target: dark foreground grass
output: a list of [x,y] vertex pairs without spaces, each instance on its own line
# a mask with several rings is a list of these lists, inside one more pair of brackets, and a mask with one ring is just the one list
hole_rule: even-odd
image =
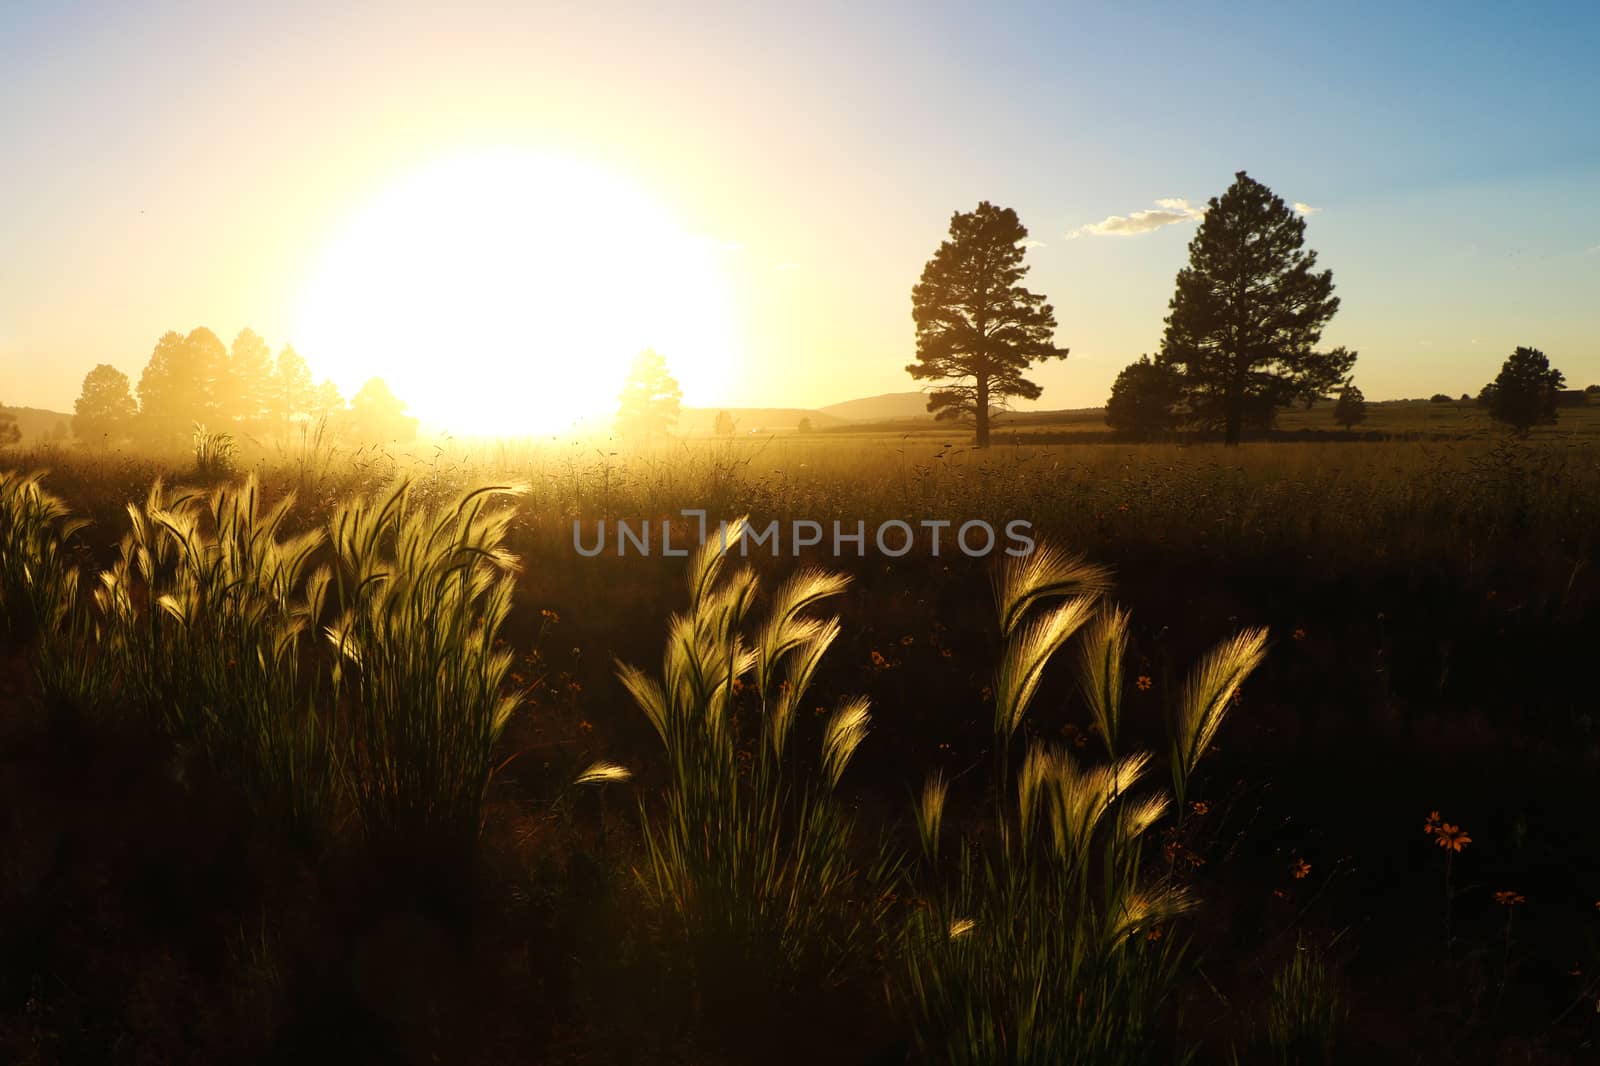
[[[263,458],[256,468],[263,510],[297,493],[274,535],[280,543],[327,528],[341,506],[407,472],[417,512],[441,509],[472,484],[524,484],[503,531],[512,602],[480,661],[526,702],[494,736],[474,845],[443,878],[397,876],[348,790],[329,799],[317,833],[286,832],[260,813],[227,765],[146,712],[126,686],[90,688],[72,715],[40,684],[38,639],[14,628],[1,680],[0,1060],[24,1062],[478,1062],[939,1061],[949,1057],[905,996],[903,942],[855,944],[852,965],[786,984],[778,1006],[707,991],[678,910],[664,903],[641,824],[668,811],[674,776],[656,730],[615,678],[613,662],[658,663],[670,613],[684,608],[684,559],[575,553],[571,523],[676,518],[683,507],[755,521],[1030,520],[1040,534],[1113,569],[1115,600],[1127,610],[1118,751],[1163,751],[1189,666],[1221,637],[1260,625],[1272,641],[1167,821],[1152,828],[1141,863],[1199,901],[1191,914],[1144,930],[1140,951],[1176,960],[1154,1031],[1152,1061],[1582,1062],[1592,1051],[1600,969],[1600,839],[1588,814],[1594,807],[1600,448],[1586,440],[1254,444],[1234,451],[1173,445],[1021,446],[979,455],[938,439],[696,443],[640,453],[559,447]],[[828,604],[840,621],[791,726],[795,780],[827,780],[821,755],[837,701],[855,693],[870,699],[872,722],[832,795],[853,826],[849,863],[865,872],[886,843],[908,857],[920,851],[913,806],[931,772],[944,781],[944,856],[996,854],[994,808],[1017,784],[997,767],[995,675],[1005,647],[991,600],[992,561],[920,547],[902,558],[881,555],[868,549],[749,559],[759,586],[774,590],[807,563],[848,573],[850,587]],[[65,555],[91,575],[114,567],[129,505],[147,502],[152,482],[199,483],[187,461],[61,453],[6,457],[16,468],[52,467],[45,487],[93,524],[62,540]],[[1045,674],[1019,731],[1012,775],[1035,743],[1087,760],[1107,731],[1067,660]],[[926,921],[941,897],[911,879],[868,901],[896,937]],[[754,684],[730,698],[734,771],[761,738],[762,701]],[[302,700],[333,699],[310,681],[338,658],[304,633]],[[1423,828],[1433,810],[1472,840],[1448,852]],[[631,769],[628,781],[573,784],[598,759]],[[345,686],[331,720],[353,726],[368,703]],[[338,561],[326,543],[305,560],[306,575]],[[330,730],[336,755],[355,734]]]

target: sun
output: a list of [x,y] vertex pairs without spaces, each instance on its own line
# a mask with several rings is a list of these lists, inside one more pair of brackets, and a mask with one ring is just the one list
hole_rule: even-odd
[[332,377],[348,397],[369,377],[380,375],[423,423],[462,436],[532,436],[598,424],[614,412],[627,369],[637,352],[649,346],[663,355],[689,403],[713,399],[734,370],[732,319],[715,241],[685,232],[659,205],[613,173],[573,159],[521,150],[498,150],[451,158],[406,176],[376,196],[328,245],[302,296],[294,343],[314,368]]

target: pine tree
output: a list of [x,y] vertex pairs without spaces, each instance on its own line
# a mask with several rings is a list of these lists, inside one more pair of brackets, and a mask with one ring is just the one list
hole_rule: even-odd
[[1214,197],[1189,247],[1189,264],[1178,273],[1159,358],[1177,372],[1190,420],[1205,426],[1223,428],[1227,444],[1238,444],[1245,425],[1271,425],[1277,406],[1317,397],[1348,378],[1357,354],[1340,347],[1328,352],[1315,352],[1323,329],[1339,307],[1330,270],[1315,271],[1316,252],[1304,248],[1305,219],[1264,186],[1240,170],[1233,185],[1219,198]]
[[1043,389],[1022,376],[1036,360],[1065,358],[1069,350],[1053,345],[1057,323],[1050,303],[1019,285],[1029,268],[1023,264],[1027,231],[1014,211],[983,201],[974,212],[952,214],[948,238],[929,260],[912,292],[917,361],[905,367],[914,378],[942,383],[929,393],[928,409],[939,418],[972,418],[978,448],[989,446],[992,409],[1005,407],[1012,397],[1036,399]]

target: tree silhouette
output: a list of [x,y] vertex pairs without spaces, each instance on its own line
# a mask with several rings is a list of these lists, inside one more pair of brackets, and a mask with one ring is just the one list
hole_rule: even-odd
[[1550,367],[1548,359],[1541,350],[1518,346],[1505,361],[1495,381],[1485,386],[1480,395],[1480,402],[1487,406],[1491,417],[1506,424],[1519,436],[1526,437],[1533,426],[1557,423],[1557,397],[1565,386],[1564,373]]
[[313,419],[333,416],[345,410],[345,402],[336,385],[329,379],[324,379],[312,393],[310,400],[310,414]]
[[1333,412],[1335,421],[1348,430],[1367,419],[1367,408],[1362,390],[1353,384],[1347,384],[1339,393]]
[[108,443],[125,435],[131,427],[138,412],[127,375],[108,364],[99,364],[86,375],[74,407],[73,430],[79,439],[92,444]]
[[669,372],[664,359],[652,349],[644,349],[636,357],[619,399],[619,409],[616,421],[617,432],[622,436],[649,438],[668,434],[676,424],[681,412],[681,387]]
[[362,440],[371,442],[388,441],[410,441],[416,437],[417,419],[405,415],[405,405],[379,376],[367,381],[350,401],[349,422],[355,435]]
[[273,404],[273,361],[270,349],[264,340],[251,329],[245,328],[233,340],[226,378],[226,389],[221,406],[224,419],[237,420],[247,426],[257,425],[268,417]]
[[808,415],[801,418],[797,424],[797,432],[803,434],[809,434],[815,431],[812,421]]
[[714,421],[713,431],[716,436],[732,436],[736,425],[735,421],[727,411],[719,411]]
[[4,409],[3,405],[0,405],[0,446],[14,445],[21,441],[21,432],[14,415]]
[[1322,354],[1314,350],[1324,326],[1339,307],[1330,270],[1315,272],[1316,252],[1303,248],[1305,220],[1269,189],[1240,170],[1233,185],[1220,197],[1213,197],[1189,249],[1189,264],[1178,273],[1159,358],[1178,372],[1190,419],[1201,425],[1223,428],[1228,445],[1238,444],[1244,425],[1271,425],[1277,406],[1316,397],[1348,377],[1357,355],[1341,347]]
[[205,419],[209,384],[208,372],[185,337],[175,331],[168,331],[159,338],[142,372],[137,386],[141,419],[145,432],[154,437],[172,437],[186,432],[192,424]]
[[917,343],[916,361],[905,368],[916,379],[944,382],[929,393],[928,408],[939,419],[972,417],[978,448],[989,446],[991,408],[1004,408],[1011,397],[1037,398],[1043,390],[1022,375],[1035,360],[1066,357],[1068,350],[1053,345],[1056,322],[1051,304],[1018,284],[1030,269],[1022,263],[1027,232],[1014,211],[983,201],[974,212],[952,214],[949,235],[926,265],[911,294]]
[[186,336],[184,341],[193,378],[192,389],[198,409],[195,420],[211,424],[219,424],[226,420],[223,406],[226,396],[229,369],[227,348],[214,332],[205,327],[197,327]]
[[1124,368],[1115,380],[1106,407],[1106,424],[1120,434],[1141,439],[1159,435],[1173,428],[1179,420],[1175,408],[1179,398],[1178,383],[1170,367],[1143,354],[1137,361]]
[[278,355],[273,375],[269,409],[270,415],[282,425],[286,426],[291,421],[310,410],[313,390],[311,371],[306,362],[291,345],[285,345]]

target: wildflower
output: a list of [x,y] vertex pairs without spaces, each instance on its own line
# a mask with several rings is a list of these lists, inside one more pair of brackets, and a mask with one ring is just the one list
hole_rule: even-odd
[[1147,932],[1146,937],[1147,941],[1159,941],[1163,935],[1163,929],[1159,926],[1154,926]]
[[1151,677],[1147,675],[1138,675],[1136,682],[1136,686],[1139,691],[1147,691],[1151,689],[1153,685],[1153,681]]
[[1312,868],[1310,864],[1302,858],[1298,858],[1292,870],[1293,876],[1296,880],[1304,879],[1308,876]]
[[982,700],[985,702],[989,702],[993,697],[992,689],[988,686],[984,686],[981,691],[980,695]]
[[1306,637],[1306,630],[1302,627],[1297,627],[1292,634],[1293,639],[1297,641],[1303,641]]
[[1208,801],[1193,801],[1190,803],[1191,811],[1198,816],[1203,816],[1209,813],[1210,808]]
[[1515,891],[1503,890],[1493,893],[1495,902],[1500,905],[1510,907],[1521,905],[1526,902],[1525,897]]
[[1440,847],[1457,853],[1461,852],[1467,844],[1471,843],[1472,839],[1466,831],[1453,824],[1445,823],[1438,828],[1436,839]]
[[579,732],[588,733],[592,732],[593,728],[592,724],[588,720],[583,720],[578,723]]
[[1431,835],[1437,831],[1440,825],[1441,819],[1439,811],[1433,810],[1427,817],[1423,829],[1424,833]]
[[889,665],[884,656],[878,650],[873,649],[870,654],[870,659],[873,670],[883,670],[888,669]]
[[941,657],[946,658],[951,658],[953,653],[951,648],[947,647],[942,647],[940,650]]
[[551,624],[559,623],[560,619],[558,613],[548,608],[545,608],[540,611],[541,617]]
[[914,642],[914,637],[908,634],[901,638],[900,643],[903,646],[911,646]]
[[1121,503],[1118,507],[1118,511],[1122,513],[1127,513],[1129,510],[1129,505],[1126,503]]

